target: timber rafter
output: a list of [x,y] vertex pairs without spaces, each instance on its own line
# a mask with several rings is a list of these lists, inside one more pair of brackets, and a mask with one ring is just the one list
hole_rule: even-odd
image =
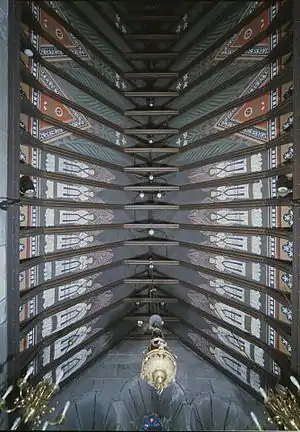
[[[182,307],[187,310],[191,310],[195,312],[199,317],[203,317],[209,321],[218,325],[233,333],[235,335],[239,336],[250,343],[257,346],[261,348],[277,363],[283,368],[290,368],[290,362],[288,357],[280,351],[272,347],[262,340],[252,335],[252,334],[224,321],[220,318],[198,308],[190,303],[187,302],[180,297],[172,295],[173,297],[178,299]],[[167,295],[169,294],[165,288],[159,287],[157,289],[164,294]]]

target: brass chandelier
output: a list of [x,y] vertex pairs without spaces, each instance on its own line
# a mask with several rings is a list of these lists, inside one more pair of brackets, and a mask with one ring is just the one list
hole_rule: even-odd
[[[277,426],[279,430],[300,431],[300,384],[294,376],[290,376],[290,380],[296,390],[295,394],[289,389],[283,385],[277,384],[274,390],[268,390],[267,393],[264,389],[260,388],[260,392],[264,399],[264,403],[268,416],[268,422]],[[251,417],[259,430],[265,430],[260,424],[255,414],[251,411]]]
[[16,430],[24,425],[29,425],[32,429],[36,428],[46,430],[49,425],[59,425],[63,423],[70,405],[69,401],[66,402],[62,411],[52,420],[44,420],[45,417],[55,412],[55,408],[50,406],[49,405],[50,400],[59,390],[59,383],[62,379],[63,373],[60,374],[54,384],[49,381],[40,381],[35,387],[28,382],[28,379],[34,370],[32,366],[27,372],[25,376],[17,381],[18,395],[14,400],[11,408],[8,407],[6,400],[9,395],[14,389],[13,385],[9,386],[5,393],[0,400],[0,412],[9,414],[15,412],[18,414],[10,430]]
[[160,395],[163,391],[163,390],[175,382],[177,369],[176,356],[169,350],[167,343],[164,339],[161,328],[163,324],[162,318],[158,315],[154,314],[149,319],[148,329],[152,332],[152,336],[150,340],[149,344],[144,352],[144,358],[142,364],[141,372],[140,376],[151,386],[156,389]]

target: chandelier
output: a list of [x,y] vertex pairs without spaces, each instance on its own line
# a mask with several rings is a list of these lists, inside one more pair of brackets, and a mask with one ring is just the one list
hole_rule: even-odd
[[0,400],[0,413],[11,413],[16,412],[17,416],[10,430],[17,430],[22,424],[29,425],[33,428],[42,428],[42,430],[46,430],[49,425],[59,425],[63,423],[70,405],[69,401],[66,402],[62,411],[51,421],[43,421],[44,417],[55,412],[55,408],[50,406],[49,405],[50,400],[59,390],[59,383],[62,378],[63,373],[60,374],[54,384],[49,381],[40,381],[35,387],[28,382],[28,379],[34,370],[32,366],[27,372],[25,376],[17,381],[18,395],[14,400],[10,409],[7,405],[6,399],[13,390],[14,386],[10,385]]
[[148,346],[144,352],[144,358],[142,364],[140,376],[151,386],[156,389],[159,394],[161,394],[163,390],[175,382],[175,380],[177,369],[176,356],[172,354],[165,340],[164,340],[161,328],[163,324],[162,318],[158,315],[152,315],[149,319],[148,329],[152,331],[152,336]]
[[[279,430],[300,431],[300,384],[294,376],[290,376],[290,380],[296,389],[296,394],[283,385],[277,384],[274,390],[268,390],[266,393],[264,389],[260,388],[260,392],[264,399],[264,403],[268,416],[268,422],[277,426]],[[255,414],[251,411],[251,417],[259,430],[263,430]]]

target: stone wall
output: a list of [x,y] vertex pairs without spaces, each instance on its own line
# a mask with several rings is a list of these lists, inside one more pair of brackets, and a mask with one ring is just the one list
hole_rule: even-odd
[[[131,420],[133,430],[138,429],[138,422],[146,414],[152,414],[145,411],[149,410],[155,412],[159,409],[150,388],[130,383],[135,382],[139,375],[142,359],[142,354],[148,341],[124,340],[113,349],[102,359],[60,391],[59,398],[62,406],[65,400],[71,400],[73,406],[74,402],[80,405],[83,399],[88,399],[93,391],[96,396],[98,411],[109,417],[111,412],[111,404],[115,401],[123,401],[127,407],[127,416],[114,415],[128,423],[127,417],[131,414],[133,420]],[[177,340],[171,340],[168,345],[176,353],[178,365],[176,394],[180,394],[180,398],[193,406],[193,400],[197,406],[200,401],[212,397],[220,398],[225,402],[239,407],[239,413],[242,421],[251,426],[249,414],[252,409],[261,417],[262,413],[261,406],[250,396],[231,382],[227,378],[205,361],[197,356]],[[84,424],[89,421],[84,414],[87,410],[72,410],[72,405],[69,412],[69,422],[65,426],[72,429],[76,423],[81,428],[90,428]],[[143,399],[140,415],[132,416],[135,407],[128,408],[128,404],[132,404],[132,399],[138,404],[139,399]],[[185,431],[185,425],[176,424],[176,429]],[[138,386],[143,388],[138,391],[143,394],[142,398],[135,393]],[[169,405],[164,403],[166,409],[172,403],[174,398],[170,397]],[[216,419],[219,414],[216,410],[214,414]],[[114,403],[114,410],[119,403]],[[184,415],[179,417],[184,421]],[[73,416],[78,416],[77,421]],[[128,400],[132,394],[130,403]],[[125,428],[119,430],[130,430]],[[171,411],[170,415],[175,416]]]

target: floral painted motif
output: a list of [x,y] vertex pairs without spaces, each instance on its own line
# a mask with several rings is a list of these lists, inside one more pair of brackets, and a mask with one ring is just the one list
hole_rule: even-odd
[[294,155],[294,149],[292,145],[291,147],[289,147],[288,151],[285,152],[283,156],[284,161],[285,160],[288,160],[293,159]]
[[281,311],[286,317],[289,321],[292,321],[292,312],[289,308],[282,306],[281,307]]
[[182,78],[182,80],[178,81],[177,85],[176,86],[176,90],[179,91],[184,89],[188,86],[189,82],[188,77],[189,79],[188,73],[186,73]]
[[188,28],[188,14],[185,14],[181,19],[181,23],[179,24],[178,25],[176,29],[176,33],[180,33]]
[[286,348],[289,354],[291,353],[291,346],[286,340],[282,338],[282,342],[283,344]]
[[290,289],[292,289],[293,285],[293,281],[292,276],[291,274],[284,273],[281,277],[282,280],[285,285]]
[[160,419],[156,414],[151,414],[153,415],[145,416],[145,417],[142,423],[140,431],[163,431],[163,425]]
[[283,220],[289,224],[289,226],[292,226],[293,224],[293,209],[289,209],[288,212],[283,215]]
[[291,241],[289,241],[282,246],[282,250],[286,253],[289,258],[293,258],[293,242]]

